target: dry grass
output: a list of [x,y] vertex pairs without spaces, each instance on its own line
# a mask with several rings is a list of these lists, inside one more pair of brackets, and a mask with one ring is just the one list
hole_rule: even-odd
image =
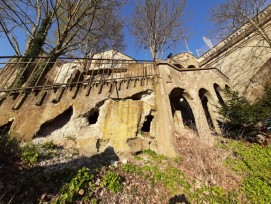
[[237,187],[240,183],[241,178],[236,175],[224,165],[225,160],[231,153],[217,147],[214,145],[223,139],[219,137],[213,138],[211,143],[207,144],[200,140],[198,136],[190,133],[189,136],[176,135],[178,152],[183,159],[183,161],[180,167],[186,174],[191,176],[192,178],[196,180],[196,185],[202,185],[200,184],[209,185],[216,185],[221,187],[226,190],[232,190]]

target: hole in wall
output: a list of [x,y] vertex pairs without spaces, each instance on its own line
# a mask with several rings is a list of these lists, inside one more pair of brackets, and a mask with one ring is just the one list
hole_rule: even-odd
[[53,119],[42,124],[39,130],[36,134],[37,137],[43,137],[49,135],[56,130],[60,129],[61,128],[69,122],[73,114],[73,108],[72,106],[70,107],[62,113],[57,116]]
[[175,67],[176,65],[176,67],[181,69],[184,68],[181,64],[174,64]]
[[9,120],[7,123],[1,126],[0,127],[0,134],[5,135],[7,135],[9,133],[11,126],[13,122],[13,120]]
[[154,118],[155,117],[151,115],[147,115],[145,118],[145,120],[141,129],[142,133],[143,132],[149,133],[150,132],[151,124]]
[[91,111],[88,117],[88,119],[89,125],[96,124],[98,120],[99,114],[99,109],[93,109],[95,110]]
[[141,100],[144,96],[149,95],[151,95],[153,91],[151,90],[145,90],[147,91],[140,92],[135,94],[130,97],[126,98],[129,99],[131,99],[137,101],[137,100]]

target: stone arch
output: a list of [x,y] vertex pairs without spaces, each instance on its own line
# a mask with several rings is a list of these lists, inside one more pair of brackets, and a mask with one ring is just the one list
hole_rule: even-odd
[[174,88],[169,95],[170,102],[172,114],[174,120],[174,124],[175,128],[180,129],[189,129],[197,132],[195,118],[192,109],[189,104],[187,100],[188,97],[189,99],[189,94],[185,93],[185,90],[181,88]]
[[208,124],[211,131],[215,131],[215,128],[214,123],[209,110],[208,104],[209,100],[208,98],[210,98],[209,93],[206,89],[202,88],[199,91],[199,97],[201,101],[207,121]]
[[219,102],[221,105],[225,105],[225,102],[221,94],[222,89],[221,88],[217,83],[214,83],[213,86],[217,97]]
[[194,65],[189,65],[188,68],[196,68],[196,66]]

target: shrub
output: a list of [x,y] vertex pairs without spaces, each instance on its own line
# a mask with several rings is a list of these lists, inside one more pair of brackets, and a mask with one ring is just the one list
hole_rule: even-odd
[[252,104],[244,96],[240,96],[238,92],[227,90],[225,93],[228,99],[225,104],[219,108],[218,112],[223,118],[221,124],[224,135],[225,135],[231,138],[238,139],[243,138],[249,141],[254,142],[258,142],[257,135],[259,134],[266,135],[266,134],[270,128],[271,120],[271,86],[266,87],[264,95],[259,100]]

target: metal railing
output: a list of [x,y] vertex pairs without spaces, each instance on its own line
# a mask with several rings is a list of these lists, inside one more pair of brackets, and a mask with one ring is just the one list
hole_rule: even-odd
[[156,65],[151,61],[121,60],[123,59],[100,59],[78,58],[60,58],[56,60],[46,57],[31,58],[2,56],[4,57],[0,57],[0,92],[6,92],[10,93],[17,92],[21,90],[38,90],[81,85],[90,85],[96,83],[103,83],[107,82],[141,78],[156,77],[159,75]]

